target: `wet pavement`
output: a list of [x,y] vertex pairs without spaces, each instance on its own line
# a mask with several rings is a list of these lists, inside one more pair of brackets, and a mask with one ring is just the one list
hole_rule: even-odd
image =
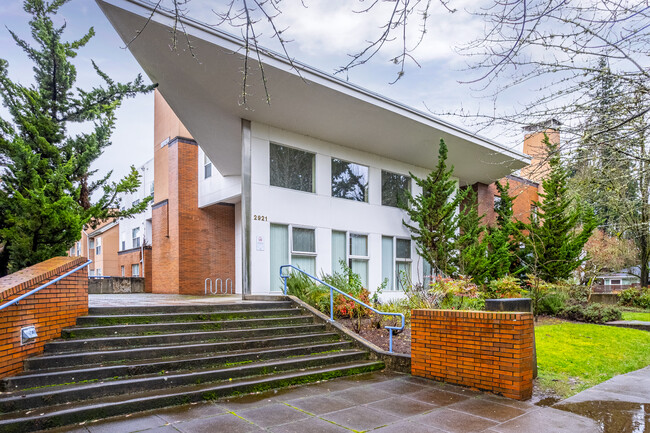
[[642,369],[618,376],[575,395],[553,406],[555,408],[586,416],[597,421],[600,431],[607,433],[637,433],[650,432],[650,366]]
[[557,432],[576,433],[600,431],[597,423],[591,419],[565,411],[526,403],[468,390],[464,388],[396,373],[377,372],[258,394],[141,413],[69,427],[55,432],[111,433],[134,432],[163,433],[181,432],[188,433],[214,432],[235,433],[262,432],[285,433],[343,433],[369,431],[380,433],[468,433],[477,432],[496,433]]

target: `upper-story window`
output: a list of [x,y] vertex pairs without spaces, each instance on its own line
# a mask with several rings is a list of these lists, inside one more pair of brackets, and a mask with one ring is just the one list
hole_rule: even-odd
[[140,238],[139,236],[140,228],[136,228],[132,229],[132,248],[136,248],[140,247]]
[[356,201],[364,202],[368,202],[368,167],[332,157],[331,167],[332,175],[332,180],[331,184],[332,190],[332,197],[344,198]]
[[100,255],[101,253],[102,241],[101,243],[102,239],[101,237],[97,237],[95,241],[95,253],[96,255]]
[[212,164],[208,157],[204,154],[203,160],[204,174],[204,179],[210,178],[212,175]]
[[382,170],[382,205],[395,207],[399,207],[406,204],[406,192],[410,191],[410,177],[403,175]]
[[302,191],[309,192],[314,192],[314,174],[315,154],[271,143],[270,146],[270,185]]

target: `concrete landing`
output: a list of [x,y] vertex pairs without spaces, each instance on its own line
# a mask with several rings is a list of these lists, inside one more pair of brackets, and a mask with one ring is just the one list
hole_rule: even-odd
[[607,322],[606,325],[611,326],[621,327],[628,328],[650,331],[650,322],[645,321],[627,320],[617,321]]
[[169,294],[129,293],[127,294],[89,294],[89,307],[119,307],[142,306],[181,305],[205,305],[243,302],[241,294],[231,295],[219,295],[197,296]]
[[593,420],[558,409],[539,407],[531,404],[471,391],[463,388],[397,373],[377,372],[259,394],[153,411],[96,422],[89,422],[57,432],[99,433],[104,432],[150,432],[162,433],[183,432],[188,433],[211,432],[245,433],[250,432],[303,433],[309,432],[342,433],[369,431],[376,433],[466,433],[476,432],[497,433],[591,433],[600,431]]

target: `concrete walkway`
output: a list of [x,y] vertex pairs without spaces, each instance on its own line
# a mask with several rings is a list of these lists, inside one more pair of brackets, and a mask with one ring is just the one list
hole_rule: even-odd
[[261,432],[288,433],[345,433],[371,430],[378,433],[469,433],[474,432],[505,433],[545,432],[590,433],[600,431],[596,422],[588,418],[553,408],[541,408],[528,403],[515,401],[402,374],[379,372],[260,394],[227,399],[214,402],[165,409],[95,422],[56,431],[61,432],[101,433],[105,432],[192,433],[213,432],[236,433]]
[[611,326],[628,328],[641,330],[650,331],[650,322],[646,321],[628,320],[617,321],[607,322],[606,325]]
[[180,305],[204,305],[228,303],[251,302],[242,300],[241,294],[233,295],[192,296],[187,295],[139,293],[141,294],[89,294],[89,307],[118,307],[141,306]]
[[606,433],[613,432],[650,432],[650,366],[627,374],[617,376],[554,405],[553,407],[592,418],[598,422],[602,431]]

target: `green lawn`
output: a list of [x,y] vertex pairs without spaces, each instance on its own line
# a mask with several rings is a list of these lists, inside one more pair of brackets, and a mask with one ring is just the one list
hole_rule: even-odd
[[542,325],[535,328],[538,363],[538,374],[539,384],[543,390],[554,392],[561,397],[567,397],[609,379],[614,376],[642,368],[650,364],[650,332],[630,329],[590,324],[562,323],[560,324]]
[[622,313],[623,317],[623,320],[631,320],[646,321],[650,322],[650,312],[624,312]]

